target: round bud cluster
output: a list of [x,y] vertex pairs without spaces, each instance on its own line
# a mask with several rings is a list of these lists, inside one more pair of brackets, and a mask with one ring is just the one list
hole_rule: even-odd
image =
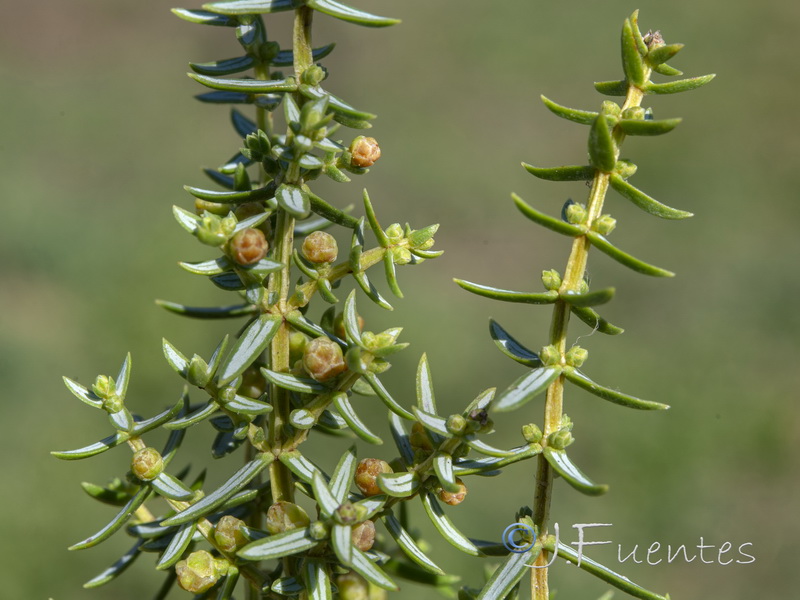
[[610,115],[619,116],[621,113],[621,107],[615,102],[609,100],[605,100],[602,104],[601,112],[605,114]]
[[616,220],[608,214],[603,214],[592,223],[592,229],[602,235],[608,235],[616,228]]
[[285,501],[280,501],[271,505],[267,512],[267,520],[266,527],[269,533],[276,534],[291,530],[305,527],[310,524],[310,520],[305,510],[297,504]]
[[412,254],[408,248],[396,247],[391,249],[392,254],[393,262],[398,265],[404,265],[410,263],[412,260]]
[[542,281],[546,289],[550,291],[557,291],[561,287],[562,281],[560,274],[555,270],[546,270],[542,272]]
[[438,491],[438,499],[451,506],[455,506],[463,502],[467,493],[467,488],[461,479],[457,477],[456,482],[460,489],[456,492],[449,492],[443,488]]
[[540,428],[535,424],[534,423],[523,425],[522,430],[522,434],[525,440],[529,443],[537,443],[541,441],[543,437],[543,434]]
[[374,458],[361,459],[357,467],[355,477],[355,484],[365,496],[374,496],[382,493],[377,481],[380,474],[393,472],[389,464],[382,460]]
[[380,148],[376,140],[372,137],[358,136],[351,144],[349,150],[352,155],[351,162],[351,166],[364,168],[372,166],[381,156]]
[[203,358],[196,354],[194,354],[190,361],[186,376],[189,383],[199,388],[204,388],[208,383],[210,379],[210,375],[208,372],[208,365]]
[[321,382],[330,380],[347,369],[341,347],[335,342],[324,336],[321,336],[307,343],[303,353],[303,365],[307,373],[315,380]]
[[214,586],[227,570],[228,564],[224,559],[215,559],[208,551],[202,550],[190,554],[187,559],[177,563],[175,568],[180,587],[189,592],[197,594],[205,592]]
[[230,515],[225,515],[219,521],[215,527],[214,534],[214,538],[217,545],[223,552],[234,553],[239,549],[246,545],[249,541],[245,533],[245,523],[241,520]]
[[465,418],[459,414],[453,414],[448,417],[446,421],[446,427],[449,433],[456,435],[461,434],[465,432],[467,423]]
[[206,210],[201,219],[195,234],[201,243],[212,246],[220,246],[226,242],[233,233],[237,222],[235,217],[230,213],[222,219],[218,216]]
[[581,367],[585,361],[588,357],[588,351],[583,348],[579,346],[573,346],[566,354],[565,359],[567,364],[571,366],[577,367]]
[[548,437],[548,446],[558,450],[564,449],[574,441],[574,439],[570,431],[566,428],[562,428],[555,432],[551,433]]
[[370,550],[373,546],[375,541],[376,530],[374,522],[370,520],[366,520],[352,528],[352,541],[354,546],[363,552]]
[[302,254],[306,259],[315,264],[332,263],[337,259],[338,253],[338,246],[334,237],[328,233],[323,231],[315,231],[305,238],[302,245]]
[[646,111],[644,107],[638,106],[628,108],[622,112],[622,117],[626,119],[639,120],[644,120]]
[[556,347],[552,345],[547,346],[542,348],[540,352],[540,358],[543,364],[549,366],[555,365],[560,363],[561,357],[560,353]]
[[147,447],[137,451],[133,456],[131,466],[131,470],[135,477],[142,481],[152,481],[162,473],[164,466],[161,454],[155,448]]
[[234,261],[238,264],[243,266],[255,264],[261,260],[266,256],[269,245],[263,232],[259,229],[247,228],[235,234],[229,244],[229,252]]
[[309,341],[309,337],[304,333],[297,331],[292,331],[289,336],[290,364],[294,364],[296,361],[301,360],[306,346]]
[[361,576],[354,572],[349,573],[338,576],[336,580],[340,600],[369,600],[370,596],[368,582]]

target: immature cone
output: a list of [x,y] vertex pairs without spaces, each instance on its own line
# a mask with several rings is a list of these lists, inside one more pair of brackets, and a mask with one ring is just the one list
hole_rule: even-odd
[[393,472],[389,464],[382,460],[374,458],[367,458],[360,461],[356,469],[355,480],[356,485],[365,496],[374,496],[382,493],[378,485],[377,479],[380,474]]
[[298,505],[287,501],[280,501],[271,505],[268,510],[266,527],[269,533],[276,534],[295,529],[306,527],[310,524],[310,520],[304,509]]
[[461,479],[457,477],[456,482],[461,490],[455,493],[442,489],[438,493],[438,498],[443,502],[449,505],[454,506],[463,502],[467,493],[467,489]]
[[355,572],[351,572],[337,577],[336,582],[341,600],[369,600],[369,586],[366,580]]
[[354,546],[363,552],[370,550],[374,544],[376,532],[376,529],[373,521],[367,520],[352,528],[352,541]]
[[230,553],[234,553],[248,543],[249,541],[244,532],[245,522],[230,515],[224,515],[217,524],[214,531],[214,538],[220,550]]
[[261,230],[251,228],[247,228],[237,233],[229,242],[229,251],[231,256],[235,262],[241,265],[249,265],[257,263],[266,256],[268,249],[268,243],[264,234]]
[[132,473],[141,481],[151,481],[160,475],[164,467],[163,460],[160,454],[155,448],[147,447],[136,452],[133,456],[131,466]]
[[187,559],[177,563],[175,568],[180,587],[191,593],[202,593],[214,586],[226,570],[225,560],[216,559],[208,552],[203,550],[191,553]]
[[380,158],[381,152],[377,141],[371,137],[359,136],[353,140],[349,149],[352,155],[351,166],[356,167],[370,167]]
[[315,231],[306,237],[302,245],[302,253],[305,258],[314,264],[331,263],[335,261],[338,255],[338,248],[337,243],[334,237],[328,233],[323,231]]
[[324,336],[322,336],[313,340],[306,345],[303,354],[303,365],[308,374],[315,380],[321,382],[329,380],[335,377],[347,369],[341,347],[335,342]]

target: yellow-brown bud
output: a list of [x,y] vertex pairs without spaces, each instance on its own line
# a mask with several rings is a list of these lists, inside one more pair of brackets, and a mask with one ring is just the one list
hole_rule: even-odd
[[376,529],[373,521],[367,520],[352,528],[352,541],[354,546],[363,552],[370,550],[374,544],[375,539]]
[[305,238],[302,245],[302,253],[305,258],[311,262],[317,264],[334,262],[337,258],[338,254],[338,246],[334,237],[328,233],[323,231],[315,231]]
[[177,563],[175,568],[180,587],[191,593],[202,593],[214,586],[227,569],[227,562],[223,559],[216,559],[208,552],[203,550],[191,553],[187,559]]
[[365,496],[374,496],[382,493],[378,485],[377,479],[380,474],[393,472],[389,464],[382,460],[374,458],[361,459],[356,469],[355,480],[356,485]]
[[441,501],[449,505],[454,506],[463,502],[467,493],[467,489],[461,479],[455,479],[460,489],[458,492],[453,493],[443,489],[439,490],[438,497]]
[[230,515],[225,515],[220,520],[215,527],[214,534],[214,538],[220,550],[230,553],[234,553],[248,543],[249,541],[245,534],[245,523],[241,520]]
[[356,167],[370,167],[380,158],[381,154],[380,148],[376,140],[371,137],[359,136],[353,140],[349,149],[352,155],[351,166]]
[[234,235],[229,244],[229,251],[232,258],[235,262],[241,265],[249,265],[257,263],[266,256],[269,245],[263,232],[259,229],[247,228]]
[[147,447],[137,451],[133,456],[131,466],[131,470],[135,477],[143,481],[151,481],[157,477],[163,470],[164,466],[162,457],[156,449],[151,447]]
[[347,369],[341,347],[335,342],[324,336],[322,336],[313,340],[306,345],[303,354],[303,365],[308,374],[315,380],[321,382],[329,380],[335,377]]
[[266,527],[270,534],[276,534],[299,528],[306,527],[310,524],[310,520],[304,509],[298,505],[287,501],[280,501],[271,505],[267,512],[267,520]]

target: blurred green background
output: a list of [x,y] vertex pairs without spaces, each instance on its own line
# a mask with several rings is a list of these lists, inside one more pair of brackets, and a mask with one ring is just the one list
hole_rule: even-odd
[[[656,117],[684,116],[684,124],[664,139],[629,139],[623,151],[641,167],[633,182],[662,201],[697,214],[680,223],[652,219],[612,194],[608,206],[619,221],[614,243],[679,274],[673,281],[638,276],[595,252],[588,266],[596,286],[615,285],[619,293],[603,313],[628,331],[621,337],[582,337],[592,356],[584,371],[600,382],[673,405],[667,414],[630,412],[571,389],[565,407],[576,423],[572,454],[591,476],[612,486],[607,496],[589,499],[557,482],[553,513],[567,542],[577,539],[571,523],[613,523],[590,539],[614,541],[589,553],[643,584],[677,600],[796,597],[800,428],[798,358],[799,311],[797,158],[800,153],[796,101],[800,81],[795,44],[800,4],[776,1],[597,2],[354,0],[355,5],[404,19],[402,26],[381,30],[364,29],[319,16],[314,30],[317,43],[336,42],[327,86],[356,106],[380,114],[370,134],[378,138],[385,156],[368,176],[348,186],[320,182],[327,198],[340,205],[359,202],[361,185],[368,186],[382,222],[442,223],[436,242],[445,256],[399,273],[406,295],[393,312],[367,311],[373,330],[401,324],[412,347],[399,356],[389,380],[403,404],[412,403],[414,364],[427,351],[442,412],[455,412],[484,387],[508,385],[523,369],[496,352],[486,329],[491,315],[534,349],[545,343],[549,309],[504,305],[469,295],[451,283],[454,275],[491,285],[537,289],[541,269],[563,269],[570,243],[522,219],[508,198],[511,191],[555,215],[567,197],[583,199],[585,187],[536,181],[518,165],[521,160],[543,166],[583,162],[587,129],[553,117],[538,100],[540,93],[569,106],[594,110],[602,99],[590,83],[620,77],[618,41],[622,20],[638,6],[643,29],[660,28],[667,41],[688,44],[674,64],[692,76],[716,71],[718,79],[702,90],[652,101]],[[239,145],[224,108],[194,102],[200,87],[184,75],[188,62],[234,57],[239,49],[229,30],[189,25],[168,13],[173,2],[7,2],[0,27],[2,195],[4,206],[0,227],[0,363],[3,475],[0,575],[4,598],[149,598],[159,584],[148,555],[119,581],[94,592],[79,587],[129,546],[124,533],[93,550],[67,554],[66,547],[94,532],[114,513],[86,498],[79,481],[103,482],[127,468],[127,451],[110,452],[90,461],[60,463],[47,452],[85,445],[108,434],[106,419],[77,402],[61,385],[61,374],[88,382],[99,372],[115,373],[128,349],[135,359],[130,399],[147,416],[176,399],[182,386],[160,355],[162,335],[186,351],[208,354],[226,327],[172,317],[152,303],[156,297],[200,305],[226,299],[222,292],[177,268],[176,261],[211,257],[177,226],[170,213],[171,204],[192,205],[181,185],[206,183],[199,168],[224,162]],[[522,463],[498,479],[472,479],[469,501],[451,512],[458,525],[474,537],[496,540],[519,506],[530,503],[533,463]],[[651,543],[696,545],[750,544],[755,563],[720,566],[712,549],[703,563],[617,564],[617,543],[626,555],[638,543],[640,560]],[[572,566],[557,566],[551,576],[559,598],[597,598],[606,587]],[[495,446],[517,444],[521,422],[541,421],[541,399],[498,419]],[[431,535],[436,560],[474,586],[480,584],[478,562],[464,558]],[[325,438],[308,451],[332,458],[347,446],[345,441]],[[272,38],[286,42],[289,20],[279,16],[269,28]],[[212,466],[215,478],[231,472],[239,457]],[[190,447],[204,454],[207,441],[196,433]],[[400,598],[429,596],[408,585]],[[390,447],[363,451],[390,459]],[[372,421],[383,427],[382,405]],[[578,322],[573,336],[590,333]]]

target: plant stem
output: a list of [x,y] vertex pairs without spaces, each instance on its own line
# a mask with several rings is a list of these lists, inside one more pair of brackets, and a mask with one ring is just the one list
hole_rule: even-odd
[[[553,482],[553,471],[543,454],[538,459],[533,509],[533,520],[541,540],[547,533]],[[577,291],[585,274],[590,244],[587,236],[578,236],[574,240],[559,292]],[[546,395],[542,446],[547,444],[548,436],[560,428],[563,411],[564,376],[562,375],[549,386]],[[560,353],[562,366],[566,364],[568,326],[571,312],[567,304],[560,300],[555,302],[550,331],[550,342]],[[586,226],[590,228],[595,220],[601,215],[607,190],[609,186],[609,173],[597,170],[594,176],[587,204],[587,216]],[[548,571],[546,566],[550,560],[547,550],[542,550],[534,563],[538,568],[531,569],[531,600],[549,600]],[[640,106],[644,94],[639,88],[630,85],[622,109]],[[617,126],[612,133],[618,148],[624,140],[625,134]],[[649,79],[649,71],[644,79]]]

